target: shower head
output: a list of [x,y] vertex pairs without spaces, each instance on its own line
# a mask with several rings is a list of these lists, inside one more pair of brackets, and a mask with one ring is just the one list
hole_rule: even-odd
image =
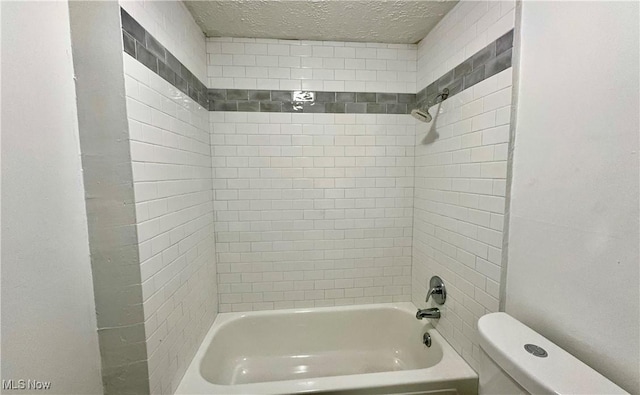
[[[423,110],[419,108],[411,110],[411,115],[418,120],[427,123],[432,121],[432,117],[426,108]],[[437,103],[439,98],[441,102],[448,98],[449,93],[449,89],[445,88],[435,99]]]
[[418,120],[424,122],[428,123],[432,120],[432,116],[429,114],[428,110],[413,109],[411,112],[411,115]]

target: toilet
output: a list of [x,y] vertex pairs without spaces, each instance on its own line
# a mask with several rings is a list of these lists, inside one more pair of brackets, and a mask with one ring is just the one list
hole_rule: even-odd
[[485,315],[478,320],[478,328],[480,337],[481,355],[479,374],[479,395],[501,394],[628,394],[628,393],[588,366],[544,337],[506,313],[500,312]]

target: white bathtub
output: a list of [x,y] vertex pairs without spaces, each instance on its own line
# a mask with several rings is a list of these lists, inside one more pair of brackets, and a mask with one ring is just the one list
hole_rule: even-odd
[[[177,390],[177,394],[286,394],[309,393],[372,394],[477,394],[477,375],[426,320],[419,321],[415,317],[416,307],[411,303],[395,303],[358,306],[219,314],[187,370]],[[425,331],[431,334],[432,344],[429,348],[421,343]]]

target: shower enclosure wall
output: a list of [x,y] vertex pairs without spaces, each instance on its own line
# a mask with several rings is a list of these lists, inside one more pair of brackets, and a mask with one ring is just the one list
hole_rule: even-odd
[[[476,366],[478,353],[474,323],[481,314],[497,310],[509,127],[513,2],[459,3],[419,45],[224,38],[205,38],[181,2],[122,2],[122,31],[117,33],[122,49],[129,146],[136,232],[134,242],[139,279],[133,286],[141,300],[131,302],[140,310],[125,326],[144,330],[133,342],[139,352],[130,359],[128,337],[101,337],[102,348],[120,350],[102,362],[116,364],[103,378],[114,392],[132,392],[146,388],[153,393],[173,393],[217,312],[411,301],[422,308],[427,278],[438,273],[447,284],[450,296],[437,329],[472,366]],[[445,87],[451,92],[441,107],[430,108],[434,123],[419,123],[410,116],[411,110],[429,103]],[[312,102],[293,102],[293,91],[314,91]],[[137,379],[119,382],[121,370]],[[133,360],[139,368],[135,372],[127,368]],[[425,145],[426,136],[438,138]],[[138,387],[124,388],[135,381]]]

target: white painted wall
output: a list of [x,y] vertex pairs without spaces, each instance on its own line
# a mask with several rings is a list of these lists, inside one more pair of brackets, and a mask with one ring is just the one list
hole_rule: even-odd
[[[415,180],[412,283],[412,302],[423,308],[430,277],[436,275],[442,277],[448,289],[447,303],[441,307],[443,317],[436,323],[438,330],[476,371],[480,356],[476,325],[479,316],[498,310],[500,301],[500,284],[503,226],[504,219],[512,84],[512,69],[509,68],[446,100],[440,109],[438,105],[432,107],[430,113],[439,116],[430,124],[416,123]],[[421,89],[441,76],[514,27],[515,15],[515,0],[501,2],[481,1],[462,1],[452,9],[418,46],[417,88]]]
[[124,64],[137,225],[144,306],[145,325],[151,392],[155,394],[173,393],[218,311],[212,191],[212,164],[210,155],[209,112],[126,53]]
[[70,34],[68,4],[64,2],[3,2],[2,8],[2,236],[2,379],[34,379],[53,382],[49,393],[70,394],[102,394],[97,332],[80,155]]
[[205,36],[182,1],[172,0],[152,0],[148,1],[134,0],[119,0],[120,6],[124,9],[143,27],[197,77],[202,83],[207,84]]
[[341,91],[374,92],[415,93],[416,69],[416,44],[395,44],[264,39],[244,38],[207,38],[208,84],[209,88],[244,89]]
[[639,251],[639,113],[639,52],[638,3],[588,2],[524,2],[522,6],[521,52],[507,272],[506,311],[558,344],[630,392],[640,394]]
[[411,242],[413,191],[414,120],[408,115],[374,114],[309,114],[230,112],[210,112],[214,182],[220,306],[221,311],[238,311],[402,301],[410,299]]

